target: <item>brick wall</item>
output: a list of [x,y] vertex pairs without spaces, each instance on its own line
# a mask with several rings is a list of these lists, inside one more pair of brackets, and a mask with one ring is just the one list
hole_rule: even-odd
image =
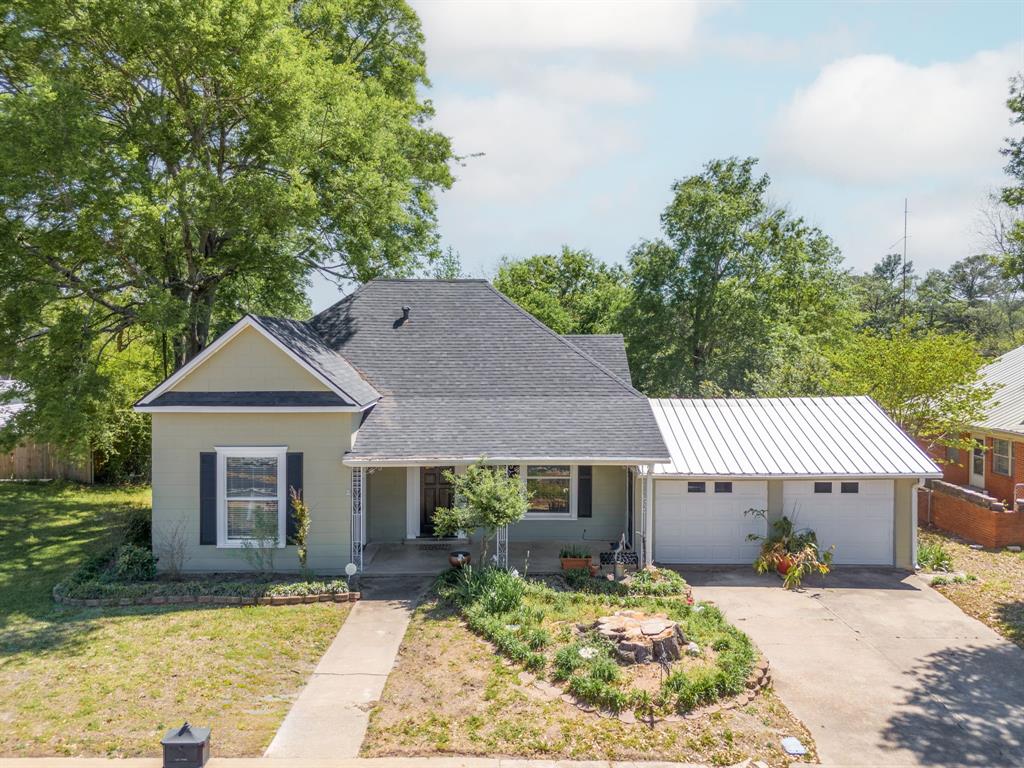
[[1007,510],[1001,501],[990,496],[941,481],[928,481],[929,488],[918,490],[918,524],[926,524],[930,521],[932,525],[987,547],[998,548],[1011,544],[1024,545],[1024,512]]

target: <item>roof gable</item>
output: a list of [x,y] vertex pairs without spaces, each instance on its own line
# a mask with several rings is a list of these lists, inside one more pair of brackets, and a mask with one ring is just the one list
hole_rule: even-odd
[[567,340],[592,358],[614,373],[626,383],[632,385],[631,374],[625,348],[624,337],[620,334],[562,335]]
[[358,410],[376,401],[379,395],[340,355],[329,348],[301,321],[246,315],[216,339],[190,362],[166,379],[140,400],[137,406],[145,410],[161,407],[163,394],[170,392],[235,393],[245,391],[329,391],[336,396],[337,405]]

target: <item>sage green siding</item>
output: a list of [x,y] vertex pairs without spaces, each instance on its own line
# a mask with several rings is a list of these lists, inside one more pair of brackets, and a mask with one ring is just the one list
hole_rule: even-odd
[[406,467],[387,467],[373,470],[369,476],[367,488],[367,529],[369,541],[403,541],[406,537]]
[[593,480],[592,517],[573,520],[524,520],[510,527],[509,538],[514,541],[556,541],[569,543],[583,540],[584,532],[587,540],[594,540],[602,543],[617,540],[626,528],[626,498],[627,469],[623,466],[607,466],[593,465]]
[[[350,558],[350,505],[351,469],[342,465],[342,455],[350,448],[357,421],[348,413],[286,414],[260,413],[155,413],[152,418],[153,471],[153,536],[158,556],[164,537],[180,534],[185,544],[185,570],[197,572],[249,570],[241,549],[199,544],[199,454],[219,446],[287,446],[288,451],[304,453],[303,494],[310,508],[309,567],[320,573],[341,573]],[[275,568],[279,570],[296,570],[299,566],[293,545],[277,550]]]
[[171,391],[326,391],[327,387],[256,330],[247,327],[229,341],[224,346],[175,385]]

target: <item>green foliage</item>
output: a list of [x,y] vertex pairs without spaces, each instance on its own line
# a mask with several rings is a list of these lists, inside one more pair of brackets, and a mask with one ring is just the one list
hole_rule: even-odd
[[761,380],[778,354],[773,352],[774,345],[805,337],[816,345],[828,343],[851,327],[853,308],[837,249],[823,233],[768,203],[769,178],[755,175],[755,158],[710,161],[701,173],[673,184],[673,199],[660,218],[666,239],[640,242],[630,253],[630,294],[622,319],[635,383],[650,395],[698,395],[708,380],[721,392],[751,392],[755,386],[774,388]]
[[983,421],[986,407],[994,392],[993,388],[981,384],[979,370],[985,361],[976,351],[971,340],[962,334],[945,335],[931,330],[919,335],[905,325],[887,337],[868,331],[854,336],[844,345],[830,354],[834,367],[828,387],[833,395],[871,395],[898,424],[910,433],[937,445],[945,445],[969,450],[972,444],[961,435],[965,427]]
[[253,599],[263,597],[286,596],[304,596],[324,594],[343,594],[348,592],[347,584],[343,579],[323,580],[291,580],[279,579],[274,581],[214,578],[173,581],[120,582],[88,579],[72,576],[57,585],[57,592],[60,596],[76,599],[142,598],[151,597],[192,597],[215,596],[238,597]]
[[591,576],[589,568],[573,568],[563,570],[563,576],[570,589],[577,590],[584,590],[588,588],[588,582],[593,580]]
[[131,544],[123,544],[117,551],[110,572],[110,578],[115,581],[122,582],[141,582],[152,581],[156,576],[156,559],[150,549],[141,547]]
[[124,543],[133,545],[147,550],[152,548],[152,515],[150,509],[135,509],[127,514],[122,525],[123,539]]
[[[196,355],[221,330],[247,311],[292,315],[307,311],[304,289],[315,272],[346,282],[409,272],[436,254],[434,191],[451,185],[449,140],[427,126],[433,107],[420,95],[427,82],[420,21],[403,0],[353,3],[341,0],[267,4],[251,0],[212,3],[199,0],[102,0],[69,7],[59,0],[17,1],[0,18],[4,65],[0,74],[0,209],[0,368],[29,387],[33,404],[18,421],[19,429],[84,453],[90,440],[107,441],[123,457],[118,436],[132,430],[129,391],[137,394]],[[118,361],[137,350],[138,382]]]
[[293,539],[296,549],[301,571],[306,575],[308,571],[308,538],[311,520],[310,511],[300,492],[294,488],[289,488],[289,497],[295,521],[295,530]]
[[[786,568],[783,584],[786,589],[794,589],[800,586],[804,578],[812,573],[826,575],[830,572],[834,549],[834,545],[827,550],[821,551],[814,531],[808,528],[797,529],[793,521],[788,516],[783,516],[771,524],[771,530],[767,538],[752,534],[747,535],[749,540],[762,542],[760,554],[753,564],[755,570],[761,574],[778,570],[781,565]],[[767,519],[767,511],[751,509],[746,514]]]
[[471,532],[481,530],[484,537],[483,557],[486,562],[487,543],[493,539],[500,528],[522,520],[528,508],[529,496],[517,478],[508,476],[502,467],[487,467],[482,460],[468,467],[462,475],[446,470],[444,476],[452,486],[455,496],[455,502],[453,508],[438,508],[434,515],[434,531],[440,536],[454,535],[461,531]]
[[560,549],[559,554],[559,558],[567,558],[576,559],[589,558],[592,556],[589,550],[576,545],[570,545]]
[[503,259],[493,282],[496,288],[558,334],[581,334],[608,333],[616,330],[617,318],[626,298],[624,270],[620,267],[608,265],[594,258],[587,250],[574,250],[564,245],[559,255],[538,255],[519,260]]
[[933,541],[929,542],[921,542],[918,551],[918,562],[920,566],[930,571],[951,571],[953,567],[953,559],[951,554],[946,550],[941,541]]
[[628,594],[634,595],[657,596],[684,595],[688,592],[689,586],[680,574],[670,569],[648,567],[638,571],[630,577],[627,587]]

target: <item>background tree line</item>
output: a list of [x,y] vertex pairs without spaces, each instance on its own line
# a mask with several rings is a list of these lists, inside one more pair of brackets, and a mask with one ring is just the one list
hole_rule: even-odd
[[[404,0],[309,0],[269,3],[258,0],[101,0],[75,5],[59,0],[14,0],[0,19],[0,372],[23,386],[5,395],[30,402],[0,435],[7,445],[26,436],[61,446],[70,454],[95,453],[98,477],[112,480],[146,476],[150,423],[130,407],[145,391],[196,355],[244,312],[308,316],[307,288],[316,273],[347,286],[381,276],[459,276],[459,254],[438,249],[435,194],[451,185],[455,157],[449,139],[428,126],[434,108],[421,94],[428,82],[420,21]],[[715,160],[673,186],[659,238],[637,242],[622,265],[604,264],[580,249],[502,262],[494,285],[560,333],[623,332],[637,386],[651,395],[870,393],[914,430],[937,434],[981,407],[967,392],[983,359],[1021,343],[1024,278],[1024,145],[1012,139],[1003,148],[1011,181],[990,213],[992,248],[921,276],[887,255],[867,274],[850,274],[832,240],[795,213],[770,203],[770,181],[752,158]],[[943,397],[962,404],[942,419],[906,403],[941,403]],[[1020,78],[1013,81],[1008,103],[1014,123],[1024,119]]]

